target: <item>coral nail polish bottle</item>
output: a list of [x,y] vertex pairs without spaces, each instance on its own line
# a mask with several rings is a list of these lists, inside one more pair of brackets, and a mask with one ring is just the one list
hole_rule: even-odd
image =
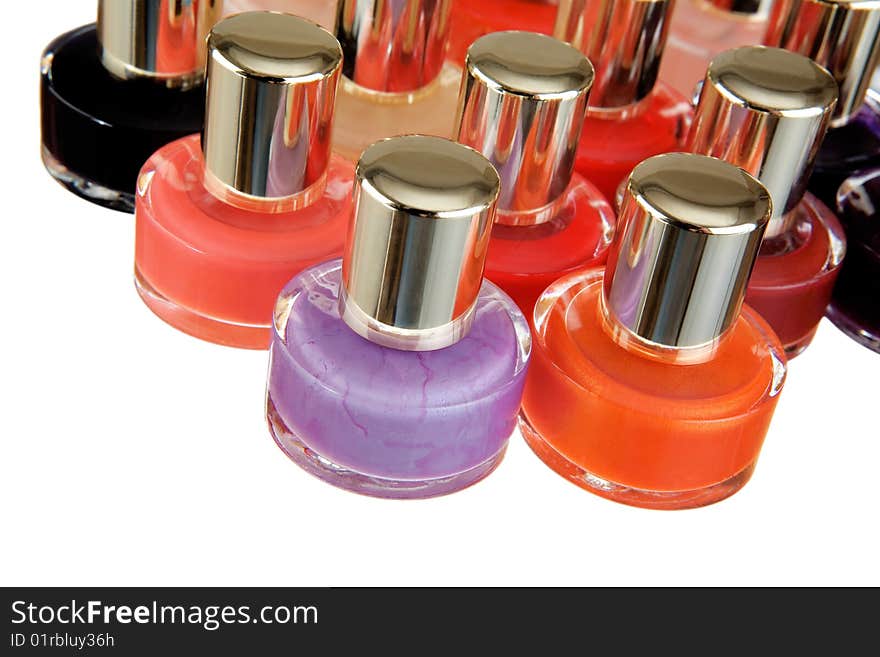
[[560,0],[554,35],[584,52],[595,67],[596,75],[591,91],[587,114],[576,157],[576,171],[595,184],[607,199],[613,199],[617,188],[639,162],[652,155],[682,149],[693,110],[690,101],[657,78],[668,26],[668,13],[673,0]]
[[336,486],[369,495],[392,498],[428,497],[457,491],[482,479],[499,464],[516,423],[530,350],[529,325],[512,300],[481,276],[500,179],[490,163],[470,148],[438,137],[408,136],[379,141],[364,152],[357,166],[354,208],[343,259],[320,264],[296,276],[282,292],[276,305],[267,394],[269,429],[282,450],[303,469]]
[[351,201],[353,166],[330,151],[334,99],[342,58],[340,46],[330,33],[304,19],[280,13],[252,12],[231,16],[217,23],[208,38],[207,105],[204,133],[177,140],[157,151],[145,164],[138,181],[136,216],[136,285],[143,300],[160,318],[177,328],[199,338],[231,346],[260,349],[268,348],[275,297],[291,276],[316,263],[341,255]]
[[688,98],[693,96],[700,81],[704,78],[707,67],[714,57],[724,51],[742,46],[762,44],[767,28],[767,21],[773,0],[676,0],[671,16],[670,27],[659,75],[660,79]]
[[752,474],[785,377],[785,357],[781,344],[761,316],[742,304],[748,277],[772,208],[767,190],[750,175],[727,162],[700,155],[678,153],[652,157],[637,166],[630,176],[606,270],[595,269],[569,275],[554,283],[537,302],[534,326],[534,351],[519,425],[528,444],[547,465],[569,481],[606,498],[637,506],[661,509],[691,508],[716,502],[740,490]]
[[812,60],[784,49],[748,46],[724,52],[711,61],[702,89],[690,137],[691,150],[727,160],[757,177],[772,195],[773,210],[748,287],[746,302],[766,319],[781,340],[789,359],[799,354],[809,345],[828,304],[847,246],[841,223],[821,201],[805,190],[813,165],[837,101],[837,84],[828,72]]
[[784,48],[812,58],[832,74],[839,86],[839,99],[830,127],[817,157],[809,189],[830,208],[835,208],[837,190],[845,179],[859,171],[880,166],[880,96],[869,90],[871,76],[880,62],[880,4],[873,0],[775,0],[764,44]]
[[580,51],[551,37],[529,32],[510,31],[490,34],[475,41],[469,50],[460,100],[458,141],[483,153],[499,171],[502,185],[486,265],[486,276],[510,295],[530,321],[537,298],[552,281],[574,270],[604,264],[615,218],[609,203],[593,185],[573,171],[574,153],[579,138],[594,73],[591,64]]
[[337,100],[337,117],[333,139],[335,151],[355,162],[365,148],[379,139],[406,134],[425,134],[448,138],[452,136],[461,74],[460,69],[445,61],[451,0],[339,0],[335,33],[345,53],[342,79]]
[[336,0],[223,0],[226,15],[248,11],[274,11],[293,14],[317,23],[328,30],[332,30],[335,22],[336,8]]
[[880,169],[873,169],[855,175],[847,179],[841,186],[838,194],[837,209],[849,240],[848,252],[835,287],[827,316],[837,327],[853,339],[880,354]]
[[549,35],[553,33],[558,4],[557,0],[456,0],[452,6],[448,59],[459,66],[463,65],[468,49],[472,43],[482,36],[495,32],[521,30],[536,32]]
[[133,212],[137,174],[144,161],[160,146],[202,128],[204,108],[204,37],[219,16],[223,0],[192,0],[184,3],[167,0],[98,0],[98,21],[61,35],[47,46],[41,58],[41,107],[42,159],[47,170],[64,187],[86,200],[118,211]]

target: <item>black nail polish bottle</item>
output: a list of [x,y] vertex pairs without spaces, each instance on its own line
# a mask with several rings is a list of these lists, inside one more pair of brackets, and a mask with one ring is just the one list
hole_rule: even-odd
[[204,110],[204,37],[222,13],[222,0],[98,0],[98,21],[61,35],[48,45],[41,60],[41,101],[42,159],[49,173],[72,192],[92,202],[120,211],[133,212],[135,187],[140,167],[158,148],[171,141],[202,130]]

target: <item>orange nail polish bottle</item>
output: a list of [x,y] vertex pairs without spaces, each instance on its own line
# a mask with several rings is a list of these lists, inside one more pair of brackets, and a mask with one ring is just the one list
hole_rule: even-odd
[[208,40],[207,106],[204,132],[175,141],[157,151],[141,169],[136,196],[136,284],[143,301],[162,319],[181,330],[205,340],[245,348],[268,349],[274,301],[287,281],[305,268],[341,255],[350,208],[354,166],[330,152],[334,100],[342,58],[341,48],[330,33],[303,19],[279,13],[258,12],[234,15],[217,23]]
[[615,501],[648,508],[673,509],[701,506],[725,499],[750,479],[784,381],[786,368],[783,348],[767,323],[741,302],[771,209],[769,193],[748,173],[719,159],[689,154],[667,154],[650,158],[634,168],[625,191],[618,226],[605,272],[595,269],[561,278],[542,295],[536,307],[532,367],[527,381],[520,424],[528,444],[547,465],[577,485]]

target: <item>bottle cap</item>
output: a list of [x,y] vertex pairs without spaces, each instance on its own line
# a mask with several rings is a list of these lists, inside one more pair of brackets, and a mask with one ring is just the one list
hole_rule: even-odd
[[151,78],[163,82],[170,87],[190,87],[203,80],[205,68],[205,37],[222,13],[222,0],[186,0],[175,2],[164,2],[160,0],[98,0],[97,32],[103,66],[112,74],[122,79]]
[[738,167],[718,159],[698,154],[673,153],[651,157],[635,167],[626,186],[618,222],[618,232],[610,250],[604,281],[604,304],[612,320],[627,332],[652,345],[682,349],[703,347],[710,345],[730,327],[739,315],[747,283],[772,208],[769,193],[756,179]]
[[382,140],[365,149],[357,165],[354,192],[354,208],[344,254],[340,308],[343,319],[358,334],[381,345],[406,350],[430,350],[444,348],[463,338],[470,326],[479,292],[500,183],[500,178],[490,162],[472,148],[441,138],[411,135]]
[[880,0],[776,0],[771,15],[764,45],[781,47],[809,57],[828,70],[839,85],[839,100],[832,119],[832,127],[844,124],[856,113],[864,101],[871,77],[880,60]]
[[345,54],[343,75],[361,86],[378,92],[410,92],[424,87],[437,78],[443,67],[449,33],[449,22],[452,0],[338,0],[336,27],[336,34]]
[[656,82],[663,50],[667,36],[672,0],[560,0],[554,32],[555,37],[581,50],[594,65],[596,73],[590,99],[590,108],[607,109],[619,108],[635,103],[648,96]]
[[578,50],[549,36],[529,32],[509,31],[490,34],[477,39],[468,49],[458,117],[458,141],[479,150],[497,169],[502,181],[496,221],[500,223],[523,223],[520,218],[527,215],[532,223],[539,223],[542,215],[534,211],[550,204],[562,194],[571,181],[575,156],[594,72],[589,60]]
[[276,199],[278,209],[293,209],[311,201],[315,192],[322,193],[331,156],[330,144],[335,96],[342,57],[340,46],[331,34],[314,23],[288,14],[268,12],[248,12],[230,16],[216,24],[208,38],[207,103],[202,142],[205,164],[205,181],[211,192],[245,208],[250,200]]
[[756,19],[766,19],[769,15],[774,0],[706,0],[712,7],[723,12]]
[[770,193],[773,200],[773,212],[764,237],[775,237],[786,232],[794,215],[790,212],[802,200],[816,158],[837,100],[837,85],[829,73],[810,59],[786,50],[756,46],[748,46],[722,52],[709,65],[689,137],[691,150],[723,159],[744,169],[760,180]]

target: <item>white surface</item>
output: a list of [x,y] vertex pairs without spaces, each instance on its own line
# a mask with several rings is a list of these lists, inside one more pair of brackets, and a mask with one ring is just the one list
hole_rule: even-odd
[[446,498],[412,502],[379,501],[337,490],[300,471],[272,442],[262,418],[266,353],[233,350],[197,341],[166,326],[141,303],[132,284],[133,218],[96,207],[67,193],[43,171],[38,155],[38,58],[51,38],[92,18],[92,0],[19,4],[16,25],[1,42],[8,93],[2,106],[5,150],[1,159],[5,225],[0,242],[3,404],[0,413],[0,584],[43,585],[685,584],[880,584],[877,469],[880,462],[877,383],[880,378],[880,356],[862,348],[824,322],[810,351],[794,362],[754,478],[739,494],[715,506],[684,512],[653,512],[617,505],[580,490],[545,468],[517,436],[498,472],[471,489]]

